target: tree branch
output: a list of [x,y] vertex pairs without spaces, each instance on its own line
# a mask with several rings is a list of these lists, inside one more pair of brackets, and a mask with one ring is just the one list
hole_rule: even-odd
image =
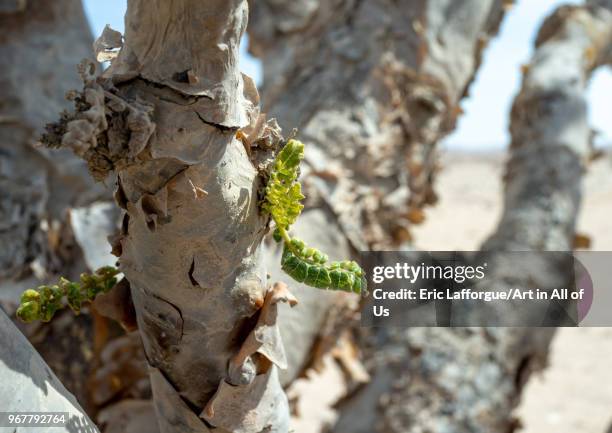
[[[482,248],[492,253],[516,250],[571,250],[580,199],[580,185],[585,162],[590,154],[590,135],[586,115],[585,89],[588,79],[600,56],[610,45],[611,16],[608,9],[587,5],[560,8],[544,22],[537,41],[535,54],[525,76],[520,94],[515,99],[511,121],[512,140],[506,177],[505,208],[497,230]],[[336,428],[338,432],[384,431],[397,432],[449,429],[456,432],[514,431],[519,425],[512,412],[519,402],[522,389],[532,372],[544,367],[554,328],[414,328],[406,330],[382,330],[373,336],[375,352],[371,356],[373,381],[341,407],[342,416]],[[509,277],[502,269],[490,268],[491,287],[503,282]],[[523,278],[525,287],[529,286],[530,275],[514,276],[513,285],[519,285],[518,278]],[[356,422],[365,413],[366,418]]]

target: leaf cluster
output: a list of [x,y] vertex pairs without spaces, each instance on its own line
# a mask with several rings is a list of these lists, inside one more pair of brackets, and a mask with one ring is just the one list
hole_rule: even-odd
[[276,241],[284,243],[281,266],[284,271],[295,280],[315,288],[347,291],[358,293],[366,289],[366,282],[364,273],[358,264],[352,261],[344,261],[327,263],[328,259],[327,255],[314,248],[306,246],[302,240],[291,238],[288,232],[289,228],[297,219],[301,213],[303,206],[301,202],[304,198],[298,178],[300,164],[304,156],[304,144],[297,140],[291,139],[276,156],[266,189],[266,195],[262,207],[264,211],[268,212],[276,225],[273,237]]
[[120,272],[117,268],[108,266],[97,269],[93,274],[81,273],[79,282],[72,282],[61,276],[57,285],[50,286],[46,285],[40,286],[36,289],[29,289],[23,292],[16,314],[19,319],[27,323],[37,320],[49,322],[57,311],[68,305],[75,313],[79,313],[84,302],[92,302],[99,293],[108,293],[117,283],[116,275]]
[[285,244],[281,261],[281,268],[295,280],[316,288],[346,291],[360,293],[366,284],[363,271],[355,261],[336,261],[327,263],[327,256],[316,249],[306,246],[303,241],[293,238],[289,244]]
[[303,208],[301,201],[305,198],[302,193],[301,189],[301,185],[297,180],[299,173],[299,165],[304,156],[304,145],[299,141],[291,139],[284,146],[275,159],[266,188],[263,209],[269,213],[277,226],[287,230],[297,219]]

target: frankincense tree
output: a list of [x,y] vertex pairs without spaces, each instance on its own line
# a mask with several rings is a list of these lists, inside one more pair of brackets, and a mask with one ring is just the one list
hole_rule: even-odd
[[[364,274],[355,262],[326,263],[327,257],[289,237],[289,227],[301,211],[301,196],[297,175],[304,145],[295,140],[283,141],[276,123],[259,113],[257,92],[251,80],[238,71],[238,46],[249,14],[246,0],[201,2],[194,0],[179,2],[129,0],[124,40],[108,27],[97,43],[99,59],[112,59],[110,67],[99,77],[92,63],[84,62],[79,66],[85,89],[72,93],[75,112],[65,112],[59,121],[49,125],[42,141],[47,147],[70,148],[85,160],[95,180],[104,180],[111,172],[117,176],[116,202],[125,211],[121,231],[113,240],[113,250],[125,279],[129,282],[138,323],[150,369],[151,384],[161,432],[216,430],[248,432],[287,431],[289,414],[286,398],[278,380],[276,367],[286,367],[285,355],[276,323],[277,302],[296,302],[283,283],[269,287],[261,259],[261,243],[271,215],[287,251],[283,265],[289,275],[318,287],[360,292]],[[50,318],[64,303],[78,311],[82,302],[110,289],[118,271],[105,267],[75,283],[62,279],[58,284],[24,292],[19,314],[25,320]],[[294,193],[286,197],[276,194],[286,188]]]

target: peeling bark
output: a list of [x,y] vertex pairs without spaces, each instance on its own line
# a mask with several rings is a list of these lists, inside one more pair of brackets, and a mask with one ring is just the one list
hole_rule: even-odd
[[[423,220],[422,208],[436,200],[433,184],[436,171],[436,143],[454,128],[460,110],[459,103],[466,94],[479,66],[483,49],[497,32],[507,2],[474,0],[450,1],[367,1],[337,0],[325,2],[314,0],[290,1],[261,0],[253,2],[249,31],[251,52],[261,58],[264,66],[264,99],[266,111],[275,116],[283,128],[298,127],[300,139],[306,143],[306,157],[301,180],[307,196],[306,210],[292,231],[309,243],[323,246],[332,258],[346,257],[358,250],[406,248],[410,243],[410,226]],[[289,369],[282,378],[285,385],[294,379],[311,360],[313,347],[331,313],[341,322],[348,317],[357,300],[349,296],[317,293],[306,287],[291,283],[302,305],[299,309],[282,311],[284,340],[293,343],[288,353],[291,360]],[[265,259],[274,280],[284,278],[277,266],[281,252],[272,250]],[[339,333],[333,324],[326,340],[335,341]]]
[[[524,77],[522,88],[514,103],[510,127],[512,138],[506,176],[505,208],[497,230],[482,247],[487,251],[530,250],[571,250],[574,237],[575,223],[580,203],[580,183],[590,152],[590,134],[586,114],[585,88],[592,70],[601,64],[612,43],[612,8],[591,3],[585,6],[561,7],[543,23],[536,44],[536,51]],[[519,401],[523,386],[531,374],[545,365],[550,342],[555,329],[505,328],[414,328],[405,330],[381,330],[372,335],[372,350],[367,357],[373,376],[372,382],[344,402],[340,408],[342,415],[335,428],[336,432],[406,432],[439,431],[468,432],[515,431],[521,423],[511,414]],[[501,282],[508,278],[500,268],[488,272]],[[526,286],[530,276],[524,276]]]
[[[64,116],[43,139],[49,147],[69,147],[87,161],[90,171],[98,180],[117,172],[116,202],[125,210],[121,232],[114,240],[113,250],[119,257],[120,268],[129,282],[139,330],[149,365],[153,397],[161,432],[207,431],[256,432],[287,432],[288,402],[277,378],[277,366],[283,366],[284,353],[276,325],[276,302],[290,296],[272,296],[276,289],[269,291],[260,246],[269,219],[258,210],[263,177],[281,138],[272,123],[264,121],[258,110],[258,94],[251,80],[238,70],[238,45],[247,23],[248,9],[246,0],[198,1],[130,0],[127,5],[125,38],[119,52],[101,77],[96,78],[91,64],[81,63],[80,71],[85,84],[84,91],[73,95],[76,111]],[[119,39],[109,29],[97,43],[98,55],[119,48]],[[264,125],[248,144],[238,129],[253,129],[256,124]]]

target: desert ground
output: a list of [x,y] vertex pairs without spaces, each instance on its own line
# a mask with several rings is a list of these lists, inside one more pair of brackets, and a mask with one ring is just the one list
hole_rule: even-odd
[[[612,371],[610,367],[612,356],[612,328],[561,328],[554,340],[548,368],[529,382],[517,414],[523,426],[522,433],[608,433],[612,431]],[[413,232],[417,248],[431,250],[475,250],[495,228],[502,209],[501,195],[504,158],[502,154],[467,154],[447,153],[442,156],[442,167],[436,188],[440,198],[439,203],[426,211],[427,219]],[[592,250],[612,251],[612,156],[607,154],[590,164],[583,186],[584,196],[578,223],[578,233],[590,236]]]

